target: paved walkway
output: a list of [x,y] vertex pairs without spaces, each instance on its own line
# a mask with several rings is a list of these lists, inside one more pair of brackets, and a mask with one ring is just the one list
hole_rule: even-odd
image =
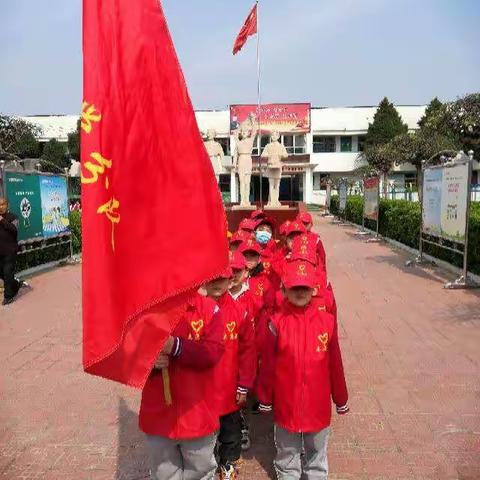
[[[317,219],[317,226],[324,240],[328,256],[330,278],[335,288],[340,314],[341,340],[351,398],[351,414],[336,418],[329,453],[332,479],[384,479],[479,480],[480,473],[480,293],[471,291],[446,291],[441,288],[446,277],[440,272],[404,268],[405,255],[381,244],[368,244],[353,235],[353,228],[331,225],[327,220]],[[137,428],[138,392],[81,373],[80,270],[78,266],[59,269],[31,279],[34,289],[8,308],[0,309],[0,396],[0,479],[23,479],[133,480],[147,478],[145,445]],[[245,459],[242,478],[260,480],[270,478],[272,454],[272,435],[268,418],[254,418],[254,446]]]

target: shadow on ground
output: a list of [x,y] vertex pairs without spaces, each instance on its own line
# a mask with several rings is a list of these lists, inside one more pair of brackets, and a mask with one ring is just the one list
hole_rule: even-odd
[[118,415],[119,428],[118,433],[117,462],[117,468],[115,480],[138,480],[149,479],[148,458],[148,452],[144,436],[138,427],[138,414],[130,409],[123,398],[119,398]]
[[[123,398],[118,398],[118,417],[119,427],[118,432],[117,465],[115,480],[149,480],[148,457],[148,452],[144,436],[138,427],[138,413],[131,410]],[[251,449],[243,454],[243,458],[246,462],[241,469],[240,478],[255,478],[256,474],[262,476],[264,472],[268,474],[270,479],[275,479],[273,467],[274,450],[272,416],[252,415],[248,419],[251,433],[252,445]]]

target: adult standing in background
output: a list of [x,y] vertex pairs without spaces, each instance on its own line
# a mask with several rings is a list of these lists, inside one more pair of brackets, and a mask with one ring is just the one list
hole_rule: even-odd
[[22,284],[15,278],[15,272],[16,260],[18,249],[17,231],[18,225],[18,217],[8,211],[8,202],[6,198],[0,197],[0,278],[4,283],[4,296],[3,305],[7,305],[13,302]]

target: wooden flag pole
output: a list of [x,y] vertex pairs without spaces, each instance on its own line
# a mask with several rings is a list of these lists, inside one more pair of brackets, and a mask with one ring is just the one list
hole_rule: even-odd
[[170,378],[168,370],[168,368],[162,368],[162,376],[163,382],[164,394],[166,405],[172,405],[172,399],[170,382]]

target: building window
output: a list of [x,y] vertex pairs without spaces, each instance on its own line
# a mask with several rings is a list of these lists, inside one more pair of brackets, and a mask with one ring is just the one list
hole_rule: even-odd
[[313,175],[313,190],[315,191],[326,190],[327,183],[329,176],[328,174],[314,172]]
[[336,152],[336,145],[335,136],[323,136],[313,135],[313,153],[319,153]]
[[340,143],[341,147],[340,151],[343,152],[351,152],[352,150],[352,137],[350,136],[341,136],[340,138],[341,142]]
[[360,135],[362,136],[358,136],[358,152],[363,152],[365,147],[365,143],[366,137],[365,135]]
[[286,149],[289,155],[300,155],[306,153],[306,142],[305,135],[282,135],[282,142]]
[[[262,152],[265,147],[270,141],[270,136],[268,135],[262,135],[261,138],[261,142],[260,151]],[[258,134],[255,140],[254,146],[252,150],[252,155],[254,156],[258,156],[259,154],[259,137]]]
[[228,138],[217,138],[214,140],[221,144],[223,150],[225,155],[228,156],[230,156],[231,155],[230,150],[230,139]]
[[416,172],[411,172],[413,173],[407,172],[409,173],[405,173],[404,178],[405,188],[409,188],[416,190],[417,184],[417,176]]

